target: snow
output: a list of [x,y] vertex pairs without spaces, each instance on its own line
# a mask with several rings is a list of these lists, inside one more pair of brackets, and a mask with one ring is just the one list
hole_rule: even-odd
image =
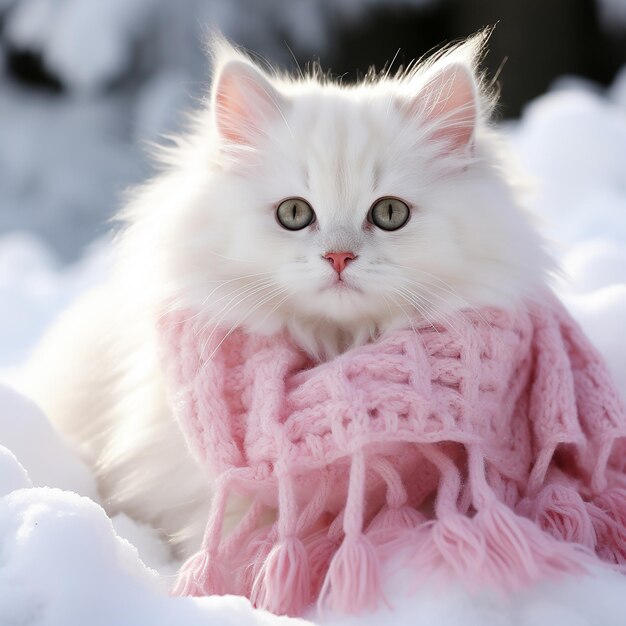
[[604,94],[594,87],[573,79],[559,81],[554,91],[538,99],[527,107],[521,123],[512,133],[511,142],[522,167],[536,179],[538,189],[533,201],[533,210],[543,222],[544,232],[554,243],[564,275],[558,286],[559,293],[597,347],[602,351],[621,389],[626,391],[626,337],[622,322],[626,317],[626,166],[626,68],[623,68],[612,87]]
[[[177,566],[157,532],[121,514],[109,519],[99,504],[97,490],[90,472],[62,441],[39,409],[9,387],[0,386],[0,625],[54,626],[151,624],[156,625],[250,625],[409,626],[486,626],[623,626],[626,622],[626,578],[604,569],[585,577],[541,585],[511,597],[470,595],[461,588],[423,589],[407,595],[407,574],[391,566],[385,577],[388,597],[393,606],[359,618],[311,613],[305,621],[280,618],[252,608],[247,600],[233,597],[171,598],[166,593]],[[528,107],[520,123],[509,130],[510,143],[519,162],[537,180],[533,208],[554,244],[566,277],[556,283],[560,294],[606,358],[622,391],[626,386],[626,238],[626,67],[606,93],[581,81],[567,79]],[[0,366],[4,379],[18,381],[19,368],[47,325],[80,293],[105,278],[110,264],[110,246],[105,238],[92,245],[78,262],[64,266],[35,233],[14,232],[0,236]],[[22,143],[43,141],[38,132],[62,147],[64,131],[77,132],[69,109],[53,108],[43,101],[30,104],[34,129],[31,133],[0,120],[0,125],[11,133],[9,142],[0,142],[0,182],[13,175],[7,198],[33,204],[33,226],[40,216],[34,211],[39,189],[54,189],[63,173],[46,154],[27,172],[30,155]],[[135,160],[110,163],[127,152],[131,139],[118,134],[101,155],[97,134],[89,129],[117,106],[114,98],[104,103],[96,116],[92,103],[78,99],[71,105],[89,141],[94,140],[93,152],[73,161],[82,190],[72,210],[84,209],[81,198],[99,197],[101,180],[89,177],[91,168],[100,167],[113,174]],[[177,70],[153,75],[136,105],[142,109],[145,136],[154,136],[181,102]],[[76,192],[59,184],[44,212],[61,205]],[[24,107],[17,93],[0,92],[0,112]],[[68,73],[85,90],[95,88],[77,72]],[[39,120],[44,110],[59,127],[51,130]],[[45,215],[67,229],[66,213]],[[46,2],[32,1],[33,10],[45,11]],[[97,131],[105,134],[117,128],[115,123]],[[112,57],[97,68],[113,67]],[[44,37],[34,32],[19,36]],[[34,195],[23,194],[34,185]]]
[[626,2],[623,0],[598,0],[599,16],[603,24],[607,30],[612,31],[619,34],[623,34],[624,30],[626,30]]
[[[298,620],[283,619],[252,609],[246,600],[236,597],[192,599],[167,597],[167,587],[174,571],[172,561],[154,531],[143,528],[125,516],[118,516],[112,521],[94,500],[77,494],[86,492],[96,498],[93,481],[86,469],[63,444],[35,405],[7,387],[0,386],[0,441],[18,450],[23,464],[5,446],[0,446],[0,625],[27,624],[34,626],[68,626],[88,624],[95,626],[126,626],[136,624],[206,626],[210,624],[229,625],[298,624]],[[120,536],[134,537],[144,560],[139,560],[137,548]],[[162,566],[167,575],[160,574],[143,563]]]
[[111,260],[109,247],[105,241],[93,242],[84,258],[75,264],[63,266],[39,238],[24,232],[16,232],[0,236],[0,333],[0,371],[4,370],[8,373],[9,368],[20,364],[45,329],[62,309],[69,305],[72,300],[90,286],[104,279]]
[[[80,462],[60,439],[50,423],[38,407],[31,401],[24,397],[0,387],[0,429],[2,446],[9,449],[13,455],[17,458],[32,485],[55,487],[97,499],[97,491],[94,479],[85,465]],[[3,474],[0,478],[0,491],[7,493]]]
[[125,99],[119,95],[111,94],[94,101],[85,98],[65,99],[33,94],[9,82],[0,82],[0,201],[0,233],[22,229],[37,234],[54,243],[57,252],[62,251],[66,260],[75,256],[85,243],[107,229],[101,225],[112,213],[124,188],[145,174],[145,168],[139,156],[140,152],[128,127]]

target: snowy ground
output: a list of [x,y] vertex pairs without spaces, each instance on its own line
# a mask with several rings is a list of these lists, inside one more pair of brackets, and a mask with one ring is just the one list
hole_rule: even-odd
[[[52,626],[154,624],[222,625],[304,623],[255,611],[242,598],[173,599],[166,594],[176,566],[154,532],[120,515],[110,521],[98,504],[92,476],[58,438],[43,415],[31,403],[5,387],[0,387],[0,625]],[[626,114],[626,69],[607,94],[572,80],[563,80],[556,90],[532,103],[518,126],[510,130],[513,147],[521,164],[538,178],[538,191],[533,201],[535,211],[544,221],[544,232],[556,241],[556,252],[571,282],[560,284],[559,291],[610,364],[621,388],[626,390]],[[469,597],[461,590],[448,590],[442,595],[426,589],[408,598],[402,588],[402,578],[389,577],[389,593],[396,610],[351,619],[320,615],[308,616],[316,624],[365,624],[462,626],[484,625],[513,626],[623,626],[626,622],[626,579],[604,571],[594,577],[539,587],[513,598]],[[22,233],[0,237],[0,370],[6,380],[17,381],[20,365],[46,326],[78,293],[107,276],[109,248],[105,241],[94,246],[81,262],[61,267],[37,238]]]

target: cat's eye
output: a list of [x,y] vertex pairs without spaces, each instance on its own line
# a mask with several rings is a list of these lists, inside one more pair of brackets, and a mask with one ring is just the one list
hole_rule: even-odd
[[397,230],[406,224],[410,216],[410,210],[407,204],[398,198],[390,197],[386,197],[378,200],[372,205],[368,215],[368,220],[375,225],[380,228],[387,231],[392,231]]
[[276,212],[276,218],[280,225],[289,230],[300,230],[310,225],[315,220],[315,214],[308,202],[300,198],[290,198],[281,202],[278,206]]

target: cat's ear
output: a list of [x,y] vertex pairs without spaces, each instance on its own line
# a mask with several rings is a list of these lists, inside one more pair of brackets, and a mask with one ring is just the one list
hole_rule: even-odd
[[257,139],[264,134],[271,123],[282,118],[281,109],[284,105],[282,96],[277,92],[263,72],[245,59],[240,57],[233,57],[219,65],[213,84],[213,113],[217,129],[221,138],[227,142],[248,146],[254,145]]
[[478,119],[479,107],[479,99],[478,90],[472,69],[462,62],[451,62],[435,70],[411,101],[409,107],[413,116],[419,116],[419,120],[429,138],[439,141],[444,152],[454,152],[471,146]]

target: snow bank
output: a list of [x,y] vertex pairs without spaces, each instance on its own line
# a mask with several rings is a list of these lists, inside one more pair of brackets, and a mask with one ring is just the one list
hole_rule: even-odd
[[[40,479],[32,481],[16,456],[5,447],[0,446],[0,625],[27,624],[31,626],[128,626],[132,624],[148,624],[162,626],[256,625],[271,624],[276,626],[302,623],[253,610],[247,600],[234,597],[193,599],[169,598],[166,590],[170,580],[144,565],[135,547],[115,533],[113,523],[92,499],[52,486],[57,484],[95,494],[92,480],[80,462],[64,447],[39,410],[29,401],[6,387],[0,386],[0,441],[15,444],[25,455],[25,464]],[[139,527],[125,517],[118,525],[137,536],[149,559],[155,556],[155,546],[148,533],[141,535]]]
[[536,192],[533,209],[541,220],[547,237],[552,241],[563,271],[557,290],[597,347],[603,352],[620,388],[626,396],[626,335],[623,331],[626,310],[626,66],[606,95],[581,82],[570,80],[559,82],[557,90],[538,99],[527,107],[520,125],[512,132],[511,144],[523,168],[535,178]]
[[97,242],[91,245],[83,259],[75,264],[63,266],[38,237],[23,232],[0,235],[0,375],[9,378],[9,368],[13,368],[21,363],[48,325],[82,292],[105,278],[111,262],[110,247],[106,241]]
[[21,488],[0,499],[0,551],[2,558],[0,569],[0,624],[28,624],[32,626],[68,626],[88,624],[94,626],[127,626],[134,624],[203,626],[226,625],[298,624],[296,620],[275,617],[263,612],[253,610],[248,601],[233,596],[196,599],[170,599],[166,593],[166,582],[141,562],[134,547],[114,533],[112,524],[100,507],[90,500],[72,493],[49,488]]
[[[23,470],[29,477],[29,483],[34,485],[56,487],[84,495],[97,501],[97,492],[95,482],[88,468],[78,460],[66,445],[62,442],[50,423],[38,407],[30,400],[0,385],[0,443],[18,458]],[[0,473],[0,492],[8,492],[4,480],[4,474]]]

